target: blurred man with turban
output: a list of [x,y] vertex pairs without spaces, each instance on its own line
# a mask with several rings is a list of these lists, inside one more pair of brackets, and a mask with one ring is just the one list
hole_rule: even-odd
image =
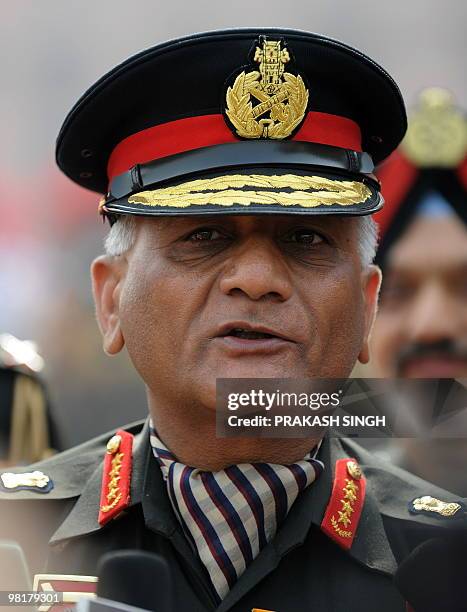
[[[467,378],[467,121],[463,112],[455,106],[452,94],[440,88],[430,88],[421,93],[418,106],[409,117],[409,130],[401,145],[381,167],[378,173],[386,203],[384,209],[375,215],[380,227],[380,244],[376,259],[384,272],[378,313],[372,335],[372,373],[380,378]],[[402,452],[402,457],[395,457],[403,466],[429,480],[463,494],[467,494],[467,479],[464,468],[467,458],[467,440],[446,438],[433,440],[406,439],[397,446],[396,454]],[[460,427],[457,432],[462,436],[464,430]]]

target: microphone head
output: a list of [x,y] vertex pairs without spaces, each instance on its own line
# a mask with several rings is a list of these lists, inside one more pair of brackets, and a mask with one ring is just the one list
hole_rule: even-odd
[[98,579],[97,596],[137,607],[158,612],[168,612],[172,610],[172,585],[169,567],[164,558],[159,555],[138,550],[124,550],[107,553],[101,557],[98,568]]
[[31,591],[31,583],[29,570],[22,548],[16,542],[7,540],[0,540],[0,591]]
[[400,565],[394,578],[397,587],[416,612],[467,612],[467,597],[466,593],[467,575],[465,560],[467,540],[465,535],[455,536],[451,533],[449,537],[430,539],[419,545]]

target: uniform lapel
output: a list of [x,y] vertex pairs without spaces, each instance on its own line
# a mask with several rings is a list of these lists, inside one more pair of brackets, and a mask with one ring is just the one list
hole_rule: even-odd
[[[245,571],[221,603],[217,612],[226,612],[277,567],[282,558],[295,548],[305,543],[313,527],[320,528],[331,494],[334,477],[334,467],[337,460],[349,457],[359,460],[355,452],[349,455],[344,448],[340,440],[329,435],[323,440],[318,457],[325,464],[325,469],[318,479],[303,492],[293,505],[284,523],[274,539],[267,545]],[[342,554],[348,554],[361,564],[371,569],[391,575],[395,572],[397,565],[386,535],[378,507],[368,487],[360,521],[352,547],[346,551],[342,550]]]
[[[360,450],[366,455],[365,451],[355,444],[347,448],[347,440],[329,436],[325,440],[323,451],[329,456],[329,470],[327,475],[328,499],[335,475],[334,470],[337,459],[352,458],[362,467],[364,476],[367,482],[365,499],[359,523],[351,548],[347,551],[349,555],[367,567],[392,576],[398,567],[386,534],[381,514],[381,509],[373,493],[372,475],[366,472],[360,454]],[[313,513],[313,523],[319,527],[324,516]],[[328,505],[326,500],[324,506]]]
[[[334,467],[337,460],[352,456],[359,462],[358,447],[345,448],[345,443],[336,438],[325,436],[318,456],[326,467],[319,478],[301,494],[292,507],[284,523],[276,536],[249,566],[219,606],[218,612],[225,612],[229,609],[277,567],[282,558],[295,548],[303,544],[314,527],[319,529],[331,494],[334,476]],[[172,544],[189,564],[208,599],[212,601],[212,589],[203,567],[189,545],[173,512],[160,471],[150,449],[147,421],[135,439],[133,449],[133,474],[131,484],[131,507],[141,502],[146,526],[153,531],[171,540]],[[378,506],[372,495],[370,481],[355,539],[350,549],[341,553],[349,555],[361,564],[371,569],[388,574],[394,574],[396,563],[386,536]],[[94,471],[70,513],[51,538],[51,544],[99,531],[101,527],[98,522],[104,446]]]
[[[102,446],[102,452],[96,455],[96,466],[77,501],[66,518],[52,536],[49,543],[53,545],[61,541],[97,532],[102,528],[98,521],[102,480],[103,462],[106,446]],[[142,488],[145,460],[147,455],[149,435],[147,420],[140,432],[135,436],[132,456],[133,460],[131,486],[131,507],[141,502]]]
[[[168,539],[191,568],[194,579],[198,586],[198,597],[203,592],[206,601],[210,607],[214,607],[216,603],[210,582],[200,562],[191,549],[172,510],[160,469],[153,456],[149,441],[149,425],[147,420],[139,434],[135,436],[132,456],[133,460],[131,484],[131,497],[130,508],[141,503],[146,528]],[[95,469],[70,513],[48,542],[52,545],[81,536],[93,534],[103,529],[98,521],[102,480],[103,460],[105,452],[104,444]],[[113,520],[103,528],[110,529]]]

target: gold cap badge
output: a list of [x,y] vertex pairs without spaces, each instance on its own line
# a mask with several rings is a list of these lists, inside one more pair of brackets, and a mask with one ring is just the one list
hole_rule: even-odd
[[462,112],[455,106],[453,98],[450,92],[441,88],[430,88],[422,91],[418,108],[410,118],[408,132],[402,144],[405,155],[419,167],[456,167],[464,158],[467,153],[467,121]]
[[247,73],[243,71],[236,78],[232,86],[228,87],[226,97],[226,114],[239,137],[251,139],[267,138],[274,139],[283,139],[291,135],[303,120],[307,109],[309,93],[301,76],[297,76],[285,71],[285,66],[290,60],[290,55],[286,47],[281,47],[282,40],[268,40],[262,37],[255,51],[254,59],[259,65],[259,69]]

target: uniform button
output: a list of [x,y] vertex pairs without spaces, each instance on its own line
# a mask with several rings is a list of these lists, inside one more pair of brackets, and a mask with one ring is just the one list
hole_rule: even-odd
[[348,461],[347,464],[347,470],[349,475],[353,478],[359,480],[362,476],[362,471],[359,465],[354,461]]
[[119,449],[122,439],[120,435],[115,435],[108,441],[106,449],[109,454],[115,454]]

